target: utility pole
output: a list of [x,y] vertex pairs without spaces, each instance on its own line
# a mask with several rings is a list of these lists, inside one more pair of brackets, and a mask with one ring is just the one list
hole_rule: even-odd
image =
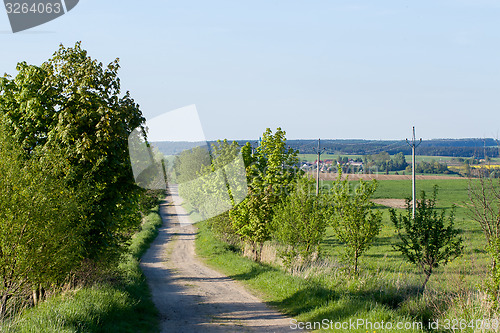
[[487,161],[486,145],[486,138],[484,138],[484,158],[483,156],[484,160],[485,165]]
[[406,139],[407,144],[412,148],[412,216],[413,220],[415,218],[416,206],[416,172],[415,174],[416,164],[415,153],[416,147],[417,147],[421,144],[422,140],[421,137],[417,145],[417,142],[416,144],[415,132],[415,128],[413,125],[413,135],[411,143],[410,143],[408,139]]
[[[319,194],[319,174],[320,170],[319,166],[320,162],[320,156],[322,153],[322,152],[320,148],[320,139],[318,139],[317,157],[317,167],[316,184],[316,193],[317,197]],[[323,150],[325,149],[324,147]]]

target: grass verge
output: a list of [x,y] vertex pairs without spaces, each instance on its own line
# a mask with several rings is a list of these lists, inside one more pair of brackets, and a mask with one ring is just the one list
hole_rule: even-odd
[[[229,245],[218,240],[211,231],[207,222],[197,223],[199,230],[196,242],[197,254],[201,257],[211,266],[232,278],[241,281],[260,296],[265,301],[301,323],[312,323],[310,328],[320,331],[328,331],[331,327],[335,332],[335,327],[330,325],[356,322],[361,319],[366,323],[401,323],[410,327],[399,330],[393,327],[392,332],[420,332],[419,325],[424,325],[425,319],[407,315],[396,308],[406,300],[400,297],[398,304],[394,304],[395,297],[404,293],[399,287],[386,284],[383,290],[376,288],[380,286],[368,277],[352,280],[344,276],[341,270],[335,270],[336,277],[312,274],[308,277],[295,276],[273,266],[256,263],[240,255],[238,251]],[[336,331],[367,332],[367,326],[361,325],[354,327],[350,326],[346,329],[341,329]]]
[[144,276],[139,266],[139,259],[157,235],[157,230],[162,223],[157,206],[145,219],[139,232],[133,237],[129,251],[116,269],[120,281],[112,283],[108,282],[98,284],[91,287],[85,287],[56,296],[50,298],[35,308],[27,309],[11,321],[0,326],[0,332],[14,332],[18,333],[37,332],[135,332],[159,332],[159,323],[157,311],[152,302],[150,291]]

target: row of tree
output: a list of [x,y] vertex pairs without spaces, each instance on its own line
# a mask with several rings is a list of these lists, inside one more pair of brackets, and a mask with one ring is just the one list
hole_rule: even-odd
[[[327,227],[331,227],[338,241],[343,244],[343,259],[350,271],[356,274],[359,269],[359,260],[378,236],[381,226],[381,213],[374,208],[371,198],[377,187],[377,182],[351,182],[339,176],[333,183],[331,189],[316,195],[314,181],[304,176],[297,166],[297,151],[290,148],[286,141],[285,132],[278,128],[274,134],[267,128],[258,147],[253,147],[248,142],[240,149],[238,144],[221,141],[214,143],[208,151],[209,158],[199,158],[207,154],[207,150],[187,151],[179,156],[174,164],[177,179],[182,179],[183,165],[195,172],[188,172],[183,192],[190,202],[204,202],[194,207],[213,207],[224,201],[228,210],[208,220],[213,230],[223,240],[230,243],[241,242],[251,249],[251,258],[260,262],[264,242],[271,241],[278,246],[279,254],[286,268],[306,264],[321,255],[320,248]],[[463,253],[463,243],[459,230],[454,227],[454,215],[436,207],[437,193],[437,187],[429,198],[423,191],[413,216],[411,204],[407,199],[406,212],[400,214],[391,209],[390,216],[397,238],[393,245],[408,261],[416,265],[425,274],[423,289],[436,268],[446,264]],[[471,179],[470,194],[474,219],[481,224],[487,239],[487,248],[492,257],[491,281],[489,289],[495,301],[500,298],[500,265],[498,205],[500,201],[499,186],[490,178]],[[242,183],[230,179],[235,175],[241,178],[241,173],[230,173],[228,167],[240,153],[246,170],[246,193],[242,188]],[[387,161],[387,154],[381,154],[369,160]],[[403,162],[404,157],[401,153],[395,160]],[[436,163],[423,163],[431,169]],[[200,164],[201,160],[205,160],[205,167]],[[218,176],[206,177],[207,173]],[[217,215],[212,213],[205,216]]]
[[22,62],[17,65],[17,75],[0,77],[0,319],[5,316],[11,299],[25,296],[33,291],[33,300],[37,301],[44,290],[54,289],[69,281],[84,265],[115,262],[122,252],[127,241],[141,220],[138,207],[143,193],[134,183],[128,152],[127,139],[132,130],[143,123],[144,119],[138,106],[127,92],[121,96],[117,60],[105,66],[88,56],[78,43],[72,48],[60,47],[49,60],[38,66]]
[[[377,187],[377,181],[366,182],[362,180],[354,183],[342,178],[341,171],[330,190],[316,194],[314,181],[303,174],[297,166],[297,151],[288,147],[284,131],[278,128],[274,134],[269,128],[264,132],[259,147],[253,148],[248,142],[240,149],[246,169],[248,195],[241,202],[232,200],[230,210],[209,220],[212,228],[224,241],[242,241],[249,250],[254,261],[261,261],[264,242],[271,241],[278,245],[278,251],[284,265],[289,268],[298,265],[304,265],[321,255],[320,248],[327,226],[331,228],[344,249],[342,258],[351,273],[357,275],[359,268],[359,259],[371,246],[381,230],[382,222],[382,212],[375,209],[371,199]],[[453,214],[446,218],[444,210],[439,214],[435,208],[436,199],[435,195],[428,200],[424,194],[418,204],[415,218],[411,217],[412,212],[409,202],[407,212],[401,215],[391,210],[391,219],[401,242],[393,244],[409,261],[419,266],[426,275],[424,285],[435,268],[446,263],[462,253],[463,248],[458,233],[454,227]],[[209,182],[204,180],[195,187],[186,187],[185,197],[191,202],[195,203],[206,194]],[[212,151],[219,150],[214,156],[221,155],[220,149],[232,151],[231,157],[222,164],[227,164],[236,155],[237,145],[224,141],[213,147]],[[185,165],[194,152],[186,152],[180,159],[186,159]],[[221,195],[209,197],[213,205],[225,199],[216,200]],[[205,173],[199,169],[197,173],[199,179],[204,179]],[[233,189],[229,186],[225,188],[233,199]],[[231,183],[227,176],[225,182]],[[213,166],[210,172],[215,172]]]

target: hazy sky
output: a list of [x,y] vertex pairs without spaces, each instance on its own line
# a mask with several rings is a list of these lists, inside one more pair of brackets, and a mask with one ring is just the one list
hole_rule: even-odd
[[80,0],[79,4],[67,14],[53,21],[25,32],[12,34],[5,9],[0,7],[0,72],[15,73],[15,64],[22,60],[38,65],[51,56],[61,42],[68,47],[80,40],[91,56],[107,64],[118,56],[122,67],[119,74],[123,91],[129,90],[148,119],[185,105],[196,104],[207,139],[255,139],[268,127],[286,129],[288,138],[325,138],[402,139],[411,136],[411,126],[416,125],[417,136],[425,138],[500,137],[500,0],[328,1],[255,0],[199,1],[186,0],[166,1],[116,1]]

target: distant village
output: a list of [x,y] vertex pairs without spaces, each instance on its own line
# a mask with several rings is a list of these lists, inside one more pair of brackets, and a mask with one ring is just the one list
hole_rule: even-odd
[[[359,160],[349,159],[345,161],[339,161],[331,159],[326,159],[324,160],[319,160],[319,166],[320,172],[327,172],[325,173],[336,172],[340,167],[343,170],[349,170],[350,174],[351,173],[363,172],[363,162]],[[301,169],[306,172],[317,169],[318,160],[312,162],[306,161],[301,161]]]

